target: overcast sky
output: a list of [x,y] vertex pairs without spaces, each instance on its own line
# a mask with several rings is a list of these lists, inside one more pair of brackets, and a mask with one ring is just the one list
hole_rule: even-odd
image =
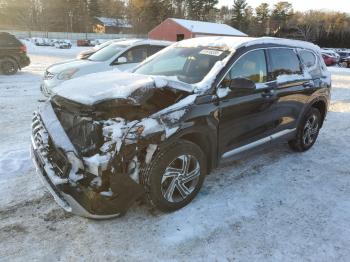
[[[302,11],[313,9],[325,9],[333,11],[338,11],[350,13],[350,0],[289,0],[288,2],[292,3],[295,10]],[[264,2],[268,3],[272,5],[282,0],[247,0],[248,3],[253,7],[255,7]],[[229,5],[229,6],[233,5],[234,0],[219,0],[219,4],[222,5]]]

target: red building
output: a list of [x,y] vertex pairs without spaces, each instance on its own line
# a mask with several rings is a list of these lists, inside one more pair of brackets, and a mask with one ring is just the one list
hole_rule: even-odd
[[168,18],[159,25],[150,31],[148,35],[150,39],[161,40],[176,41],[180,41],[184,39],[206,36],[248,36],[240,31],[232,27],[225,24],[214,23],[188,20],[172,18]]

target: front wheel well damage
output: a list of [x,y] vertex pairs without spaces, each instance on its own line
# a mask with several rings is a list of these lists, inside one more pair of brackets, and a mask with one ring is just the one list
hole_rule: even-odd
[[212,152],[213,149],[211,145],[210,141],[204,134],[197,132],[196,133],[192,133],[186,134],[180,137],[180,139],[186,140],[191,142],[199,146],[205,155],[206,156],[207,164],[207,174],[209,174],[211,170],[215,167],[215,163],[214,163],[212,155],[213,151]]
[[321,115],[322,119],[322,121],[321,126],[322,126],[325,119],[326,113],[326,103],[324,101],[320,100],[313,102],[311,106],[312,107],[318,109]]

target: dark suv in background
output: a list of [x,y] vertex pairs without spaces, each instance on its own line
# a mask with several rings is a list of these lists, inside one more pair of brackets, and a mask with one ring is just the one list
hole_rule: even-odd
[[124,214],[135,199],[145,195],[151,204],[163,211],[174,211],[190,203],[199,191],[207,174],[218,165],[221,159],[228,158],[250,149],[281,139],[288,141],[293,150],[300,152],[310,149],[315,143],[326,116],[330,100],[331,80],[318,47],[306,42],[272,38],[226,37],[207,37],[187,40],[173,44],[145,61],[130,73],[103,72],[63,82],[56,94],[34,114],[32,128],[32,154],[38,173],[57,201],[66,211],[92,218],[106,218]]
[[350,68],[350,51],[339,51],[338,53],[340,56],[340,63],[345,67],[346,67]]
[[30,60],[27,54],[27,50],[26,46],[22,43],[14,36],[8,33],[4,32],[0,32],[0,74],[2,73],[6,75],[12,75],[16,73],[20,69],[30,64]]

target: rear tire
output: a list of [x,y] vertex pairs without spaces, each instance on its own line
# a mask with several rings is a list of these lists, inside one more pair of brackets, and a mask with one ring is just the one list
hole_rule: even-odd
[[302,120],[299,125],[297,132],[296,138],[290,141],[289,140],[289,145],[292,150],[299,152],[304,152],[308,150],[313,146],[317,139],[322,122],[322,118],[320,113],[318,109],[311,107],[305,114]]
[[0,70],[3,74],[8,75],[13,75],[17,73],[19,68],[17,63],[14,59],[8,58],[2,58],[4,59],[0,59]]
[[339,63],[340,67],[343,68],[347,68],[348,66],[349,65],[345,62],[343,62]]
[[199,147],[195,144],[185,140],[179,140],[160,149],[149,165],[144,170],[141,174],[141,180],[145,187],[148,199],[151,204],[160,210],[166,212],[170,212],[175,211],[187,205],[192,201],[199,191],[203,183],[207,168],[206,167],[205,155]]

